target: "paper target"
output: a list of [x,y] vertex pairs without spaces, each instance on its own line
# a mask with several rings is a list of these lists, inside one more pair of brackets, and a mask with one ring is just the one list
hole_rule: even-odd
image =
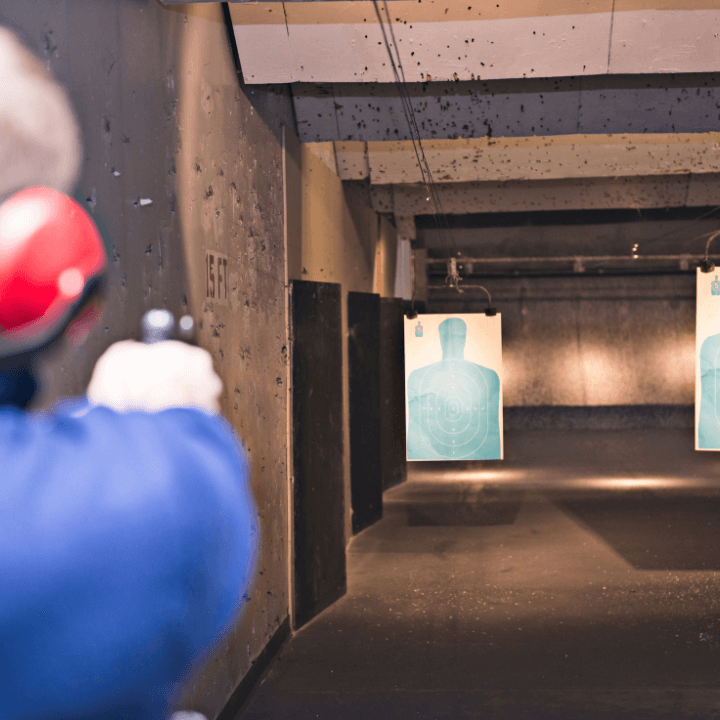
[[696,436],[695,449],[700,450],[720,450],[720,384],[718,376],[720,372],[720,283],[714,273],[703,273],[699,267],[696,272],[697,294],[696,345]]
[[720,427],[720,418],[718,415],[718,409],[720,406],[720,385],[718,382],[718,361],[720,357],[720,348],[717,348],[713,354],[713,368],[712,377],[714,388],[714,393],[715,401],[714,405],[715,419]]
[[700,370],[700,409],[697,427],[697,436],[696,449],[720,449],[720,382],[718,382],[718,375],[720,371],[720,333],[706,338],[701,347],[699,360]]
[[[502,459],[502,448],[500,402],[501,388],[499,373],[487,365],[499,367],[501,358],[499,317],[423,315],[416,324],[406,325],[406,351],[408,434],[407,459],[433,460]],[[486,365],[471,361],[479,355]]]

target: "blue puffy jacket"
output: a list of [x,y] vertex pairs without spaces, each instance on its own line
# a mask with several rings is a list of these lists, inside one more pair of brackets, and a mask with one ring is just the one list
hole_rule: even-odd
[[243,450],[228,422],[195,409],[179,408],[156,412],[120,412],[82,402],[66,403],[48,414],[30,413],[0,402],[0,718],[10,720],[85,718],[161,720],[183,681],[233,623],[243,603],[253,573],[257,542],[256,515],[248,483],[248,464]]

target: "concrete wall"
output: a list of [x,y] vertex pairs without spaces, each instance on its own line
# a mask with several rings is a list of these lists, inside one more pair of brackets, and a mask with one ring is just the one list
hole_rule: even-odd
[[[294,165],[299,168],[300,222],[295,221],[298,231],[295,242],[300,246],[289,250],[289,276],[293,279],[340,283],[342,287],[342,324],[347,329],[347,292],[384,292],[391,296],[394,280],[394,258],[396,251],[396,233],[391,224],[372,210],[366,197],[357,188],[344,186],[328,159],[332,154],[332,143],[326,149],[301,145],[296,145]],[[345,446],[346,536],[348,542],[352,534],[350,498],[349,427],[348,404],[349,400],[347,343],[343,343],[344,442]]]
[[[659,276],[498,279],[481,281],[492,294],[494,304],[502,315],[504,406],[588,406],[669,404],[688,405],[694,403],[695,279],[693,274]],[[462,296],[450,291],[430,292],[429,312],[479,312],[487,306],[484,294],[467,290]]]
[[[467,278],[461,285],[481,284],[487,287],[502,315],[505,406],[569,405],[578,406],[617,405],[690,404],[694,402],[694,340],[695,296],[694,275],[597,276],[592,272],[599,267],[610,273],[613,264],[587,262],[588,270],[569,277]],[[717,219],[694,220],[680,217],[662,220],[648,210],[646,218],[635,212],[626,222],[615,222],[611,213],[596,213],[594,223],[588,224],[587,215],[568,214],[567,220],[583,224],[523,225],[446,229],[442,241],[434,228],[418,228],[418,238],[432,257],[446,257],[459,251],[462,257],[487,258],[513,258],[512,264],[494,265],[473,263],[472,273],[519,270],[551,274],[572,269],[574,256],[620,256],[632,261],[630,255],[639,254],[635,268],[640,272],[655,268],[676,273],[681,267],[681,260],[652,261],[642,258],[653,255],[703,255],[708,233],[717,229]],[[443,291],[429,290],[432,307],[457,307],[468,302],[481,312],[487,305],[481,292],[468,290],[461,296]],[[565,257],[571,260],[542,265],[521,260],[530,257]],[[442,282],[443,265],[432,266],[432,282]],[[628,271],[634,268],[628,261],[613,266]],[[461,274],[470,270],[461,262]],[[691,270],[697,261],[684,263]]]
[[[178,109],[179,154],[177,158],[178,202],[193,314],[199,319],[201,344],[213,354],[215,366],[226,384],[221,407],[244,441],[252,464],[252,484],[260,518],[261,552],[257,574],[244,617],[187,695],[189,705],[211,717],[217,714],[257,656],[288,615],[288,577],[287,382],[287,356],[282,151],[282,124],[293,124],[289,95],[261,89],[240,90],[219,5],[184,6],[188,20],[180,27]],[[206,300],[206,252],[226,254],[228,304]]]
[[[166,8],[154,0],[96,0],[90,3],[77,0],[6,0],[0,7],[0,23],[13,27],[67,87],[81,125],[85,149],[80,186],[108,228],[114,245],[104,320],[80,351],[65,350],[44,366],[44,391],[36,406],[45,407],[57,397],[83,393],[97,357],[115,340],[138,336],[141,315],[153,306],[193,314],[199,325],[199,343],[211,352],[225,388],[221,407],[245,442],[252,464],[252,483],[259,510],[262,545],[259,573],[242,621],[187,689],[184,704],[214,717],[288,614],[287,534],[285,289],[281,124],[293,125],[291,100],[283,90],[240,89],[219,4]],[[224,253],[228,260],[228,303],[207,302],[205,260],[207,251]]]

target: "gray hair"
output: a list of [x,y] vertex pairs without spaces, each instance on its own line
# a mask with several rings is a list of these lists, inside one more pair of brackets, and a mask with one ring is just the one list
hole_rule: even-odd
[[28,186],[41,185],[72,195],[80,167],[82,152],[80,133],[69,99],[64,89],[56,82],[37,57],[27,49],[10,29],[0,26],[0,200]]

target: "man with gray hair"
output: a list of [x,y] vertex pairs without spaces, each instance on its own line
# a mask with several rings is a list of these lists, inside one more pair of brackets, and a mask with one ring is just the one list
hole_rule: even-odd
[[81,163],[81,140],[74,114],[65,91],[47,72],[38,58],[28,51],[10,30],[0,26],[0,201],[14,192],[33,185],[41,185],[67,193],[72,193]]

